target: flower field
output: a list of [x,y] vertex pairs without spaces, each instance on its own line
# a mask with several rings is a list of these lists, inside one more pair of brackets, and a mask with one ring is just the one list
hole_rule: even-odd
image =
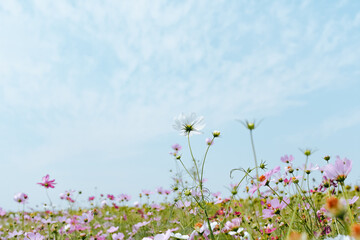
[[[207,188],[204,173],[206,158],[212,147],[216,147],[216,142],[221,136],[221,131],[212,131],[212,137],[205,140],[207,148],[203,156],[194,156],[191,145],[191,135],[201,133],[205,125],[203,117],[198,117],[193,113],[188,115],[182,114],[175,118],[174,128],[187,138],[188,144],[186,149],[178,144],[173,144],[170,158],[174,158],[178,170],[174,173],[173,182],[168,185],[152,190],[143,190],[140,194],[140,201],[132,203],[132,197],[123,193],[83,196],[81,192],[67,191],[59,196],[70,205],[67,209],[55,209],[50,198],[44,211],[29,211],[28,199],[32,197],[20,192],[14,196],[14,201],[18,202],[20,211],[12,212],[0,208],[0,239],[25,239],[29,240],[52,239],[127,239],[159,240],[174,239],[294,239],[360,239],[360,226],[359,187],[347,182],[348,175],[352,173],[352,161],[344,157],[334,156],[323,156],[322,160],[312,158],[313,149],[303,149],[303,159],[296,159],[291,155],[279,156],[278,166],[269,170],[265,162],[258,162],[256,157],[254,135],[258,123],[245,121],[241,123],[249,130],[254,160],[253,165],[231,170],[229,174],[237,183],[230,186],[228,193],[212,192]],[[56,187],[56,180],[46,174],[37,184],[47,192]],[[79,198],[86,197],[90,207],[76,205]],[[160,203],[151,200],[154,195],[161,195],[164,200]],[[183,159],[182,151],[189,151],[191,159]]]

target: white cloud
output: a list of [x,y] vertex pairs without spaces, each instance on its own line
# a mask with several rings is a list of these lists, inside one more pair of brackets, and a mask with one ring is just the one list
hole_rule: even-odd
[[333,116],[325,120],[321,125],[320,131],[323,136],[326,137],[330,136],[342,130],[354,127],[360,125],[360,109],[358,109],[344,114]]
[[133,149],[171,131],[171,119],[180,112],[195,111],[215,120],[220,124],[239,117],[262,114],[262,117],[277,114],[290,107],[308,104],[305,96],[323,88],[336,88],[341,84],[349,84],[359,74],[355,64],[360,61],[359,34],[356,30],[359,20],[359,13],[351,17],[338,16],[339,21],[331,20],[325,21],[308,10],[314,6],[309,2],[301,6],[269,2],[265,4],[243,3],[186,1],[179,3],[171,3],[164,1],[127,1],[80,2],[62,1],[51,2],[38,0],[27,4],[14,1],[1,2],[0,7],[6,10],[0,14],[0,22],[8,23],[2,28],[0,43],[0,80],[1,96],[0,116],[8,116],[9,121],[1,123],[9,136],[14,135],[19,123],[36,138],[42,138],[29,149],[22,138],[14,138],[14,143],[21,150],[16,153],[6,151],[5,155],[15,162],[24,159],[29,159],[39,166],[79,157],[90,149],[94,154],[102,152],[107,159],[129,149]]

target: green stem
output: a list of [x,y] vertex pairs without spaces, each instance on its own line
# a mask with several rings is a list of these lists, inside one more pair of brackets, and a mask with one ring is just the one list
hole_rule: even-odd
[[186,171],[193,180],[195,183],[196,181],[194,178],[187,169],[181,159],[179,159],[179,160]]
[[198,167],[195,159],[193,155],[193,154],[190,142],[190,134],[187,135],[188,139],[188,144],[191,156],[195,166],[197,175],[197,178],[200,179]]
[[[208,152],[211,145],[212,144],[209,144],[206,150],[202,164],[201,172],[201,176],[200,180],[202,184],[203,178],[204,166],[207,155]],[[212,142],[213,142],[215,137],[213,137],[211,141]]]
[[[257,190],[259,201],[261,196],[260,192],[259,187],[260,189],[259,184],[259,175],[257,159],[256,154],[255,147],[253,139],[252,129],[250,129],[250,136],[252,148],[254,157],[255,165],[256,174]],[[259,208],[260,210],[260,215],[262,215],[262,209],[261,204]]]

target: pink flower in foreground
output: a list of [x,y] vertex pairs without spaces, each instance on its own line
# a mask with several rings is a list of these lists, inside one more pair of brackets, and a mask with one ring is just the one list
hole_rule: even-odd
[[55,179],[51,180],[50,181],[49,177],[50,179],[49,174],[48,174],[42,178],[42,182],[41,183],[37,183],[45,187],[46,188],[53,188],[56,186],[53,186],[57,183],[55,183]]
[[337,160],[336,160],[334,165],[330,164],[326,165],[324,168],[324,176],[328,177],[327,178],[336,180],[336,181],[341,183],[344,182],[344,181],[350,172],[352,168],[352,161],[346,158],[342,159],[338,156],[337,155]]

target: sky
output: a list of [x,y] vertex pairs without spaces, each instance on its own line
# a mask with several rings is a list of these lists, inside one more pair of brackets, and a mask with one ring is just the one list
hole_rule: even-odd
[[310,157],[311,162],[324,166],[323,156],[330,155],[334,161],[336,155],[354,160],[348,183],[360,185],[360,1],[136,1],[24,1],[0,1],[0,192],[0,207],[7,209],[18,209],[12,197],[19,192],[28,193],[31,207],[47,202],[46,192],[38,183],[47,173],[58,182],[55,189],[49,189],[49,195],[58,206],[66,205],[59,200],[59,194],[70,189],[81,190],[84,197],[101,193],[131,194],[134,202],[142,189],[169,188],[173,182],[169,170],[175,168],[175,161],[169,154],[173,143],[183,144],[183,159],[185,164],[191,164],[185,138],[172,128],[175,117],[182,113],[194,113],[205,118],[204,134],[191,137],[196,158],[202,158],[206,147],[205,140],[216,129],[222,133],[210,150],[206,164],[205,175],[209,189],[228,195],[226,187],[242,178],[238,172],[231,180],[228,173],[234,168],[254,166],[248,132],[237,120],[262,120],[261,124],[253,131],[258,158],[267,162],[269,168],[279,165],[281,156],[292,153],[298,165],[304,164],[304,157],[299,148],[316,150]]

